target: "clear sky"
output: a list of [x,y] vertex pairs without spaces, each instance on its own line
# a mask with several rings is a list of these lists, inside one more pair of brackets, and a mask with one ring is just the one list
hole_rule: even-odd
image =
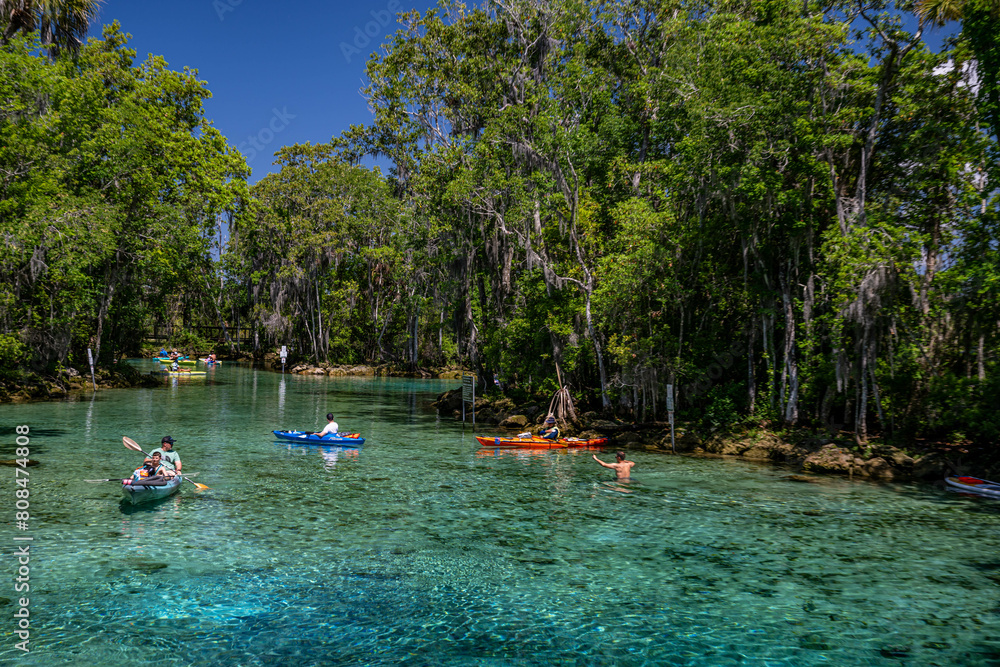
[[313,0],[289,0],[282,2],[259,0],[178,0],[155,2],[131,0],[105,0],[99,21],[90,34],[99,35],[101,26],[118,19],[124,31],[134,36],[131,42],[140,62],[150,53],[164,56],[172,70],[195,67],[214,95],[206,104],[206,117],[247,156],[254,183],[275,168],[271,165],[274,151],[284,145],[307,142],[322,143],[346,130],[350,124],[368,123],[372,117],[359,91],[363,85],[365,60],[397,29],[396,13],[413,9],[423,12],[437,4],[434,0],[360,0],[356,2]]
[[[206,102],[206,115],[247,158],[252,171],[251,183],[276,170],[272,164],[273,154],[280,146],[306,142],[323,143],[347,129],[350,124],[368,123],[372,117],[359,91],[364,83],[364,62],[398,27],[395,14],[414,9],[424,12],[435,5],[437,0],[363,0],[343,2],[339,0],[177,0],[154,2],[147,0],[104,0],[100,21],[90,33],[99,36],[101,25],[117,20],[133,38],[131,44],[141,62],[150,53],[164,56],[172,69],[196,68],[214,97]],[[947,30],[937,30],[926,37],[937,47]]]

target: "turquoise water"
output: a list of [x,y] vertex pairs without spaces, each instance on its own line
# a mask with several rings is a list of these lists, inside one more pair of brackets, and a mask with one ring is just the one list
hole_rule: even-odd
[[[835,478],[795,481],[787,469],[633,451],[635,482],[617,483],[584,452],[481,450],[461,423],[438,419],[429,403],[456,382],[287,376],[230,365],[217,368],[206,378],[165,379],[162,389],[100,391],[94,400],[0,406],[0,459],[14,459],[14,425],[30,425],[32,522],[27,532],[14,528],[13,467],[0,467],[0,505],[5,505],[0,661],[26,665],[550,665],[904,665],[981,666],[1000,664],[1000,501],[972,498],[921,484],[884,485]],[[180,494],[148,506],[124,507],[117,483],[89,484],[80,480],[126,476],[142,459],[122,446],[123,434],[152,449],[163,435],[173,435],[185,466],[208,491],[186,484]],[[22,655],[15,645],[15,536],[31,535],[31,653]],[[269,432],[276,428],[318,430],[332,410],[342,430],[359,431],[367,440],[358,450],[278,444]]]

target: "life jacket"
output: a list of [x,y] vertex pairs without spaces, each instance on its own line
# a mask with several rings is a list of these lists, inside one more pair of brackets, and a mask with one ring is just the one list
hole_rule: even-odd
[[160,474],[162,471],[162,463],[160,466],[144,465],[136,471],[138,478],[146,478],[156,474]]

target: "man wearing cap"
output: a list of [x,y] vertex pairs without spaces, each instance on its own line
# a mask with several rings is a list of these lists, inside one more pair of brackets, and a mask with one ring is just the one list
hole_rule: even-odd
[[174,470],[180,474],[182,465],[179,454],[173,451],[174,441],[171,436],[164,436],[161,441],[161,447],[150,452],[150,455],[160,452],[164,466],[169,470]]
[[550,414],[546,419],[543,426],[539,431],[539,436],[545,439],[556,440],[558,439],[560,434],[559,429],[556,425],[556,419]]

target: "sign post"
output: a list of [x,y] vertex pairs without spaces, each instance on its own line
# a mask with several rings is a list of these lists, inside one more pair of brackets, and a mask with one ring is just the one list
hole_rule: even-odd
[[87,348],[88,355],[88,359],[90,367],[92,378],[92,382],[95,392],[97,391],[95,375],[94,370],[94,362],[92,353],[91,348]]
[[287,356],[287,346],[283,345],[280,350],[280,355],[282,366],[282,375],[285,371],[285,367]]
[[466,401],[470,402],[472,407],[472,424],[474,429],[475,423],[475,405],[474,401],[475,397],[475,375],[464,375],[463,373],[462,380],[463,416],[463,423],[465,420],[465,405]]
[[673,385],[668,383],[667,388],[667,405],[669,424],[670,422],[671,440],[672,452],[676,453],[675,445],[674,426],[674,404]]

